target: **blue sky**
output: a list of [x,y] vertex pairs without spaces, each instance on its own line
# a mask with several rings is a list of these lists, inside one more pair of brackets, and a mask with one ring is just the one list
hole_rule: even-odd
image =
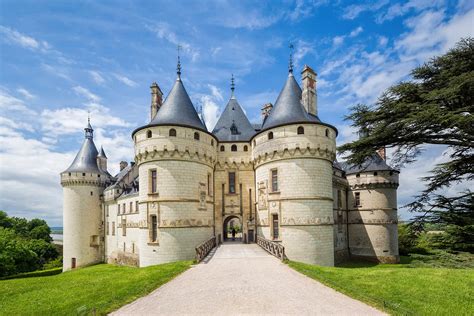
[[[356,138],[349,123],[343,120],[350,107],[358,103],[373,103],[386,87],[408,78],[411,69],[436,55],[444,53],[462,37],[474,35],[474,7],[471,1],[440,1],[434,0],[345,2],[338,1],[99,1],[0,1],[0,168],[0,208],[15,216],[46,218],[53,226],[62,224],[62,195],[58,174],[70,164],[83,139],[83,128],[90,110],[96,145],[103,145],[109,158],[109,169],[116,173],[119,160],[133,161],[133,146],[130,136],[132,130],[146,122],[149,116],[150,84],[155,80],[166,95],[175,79],[177,44],[182,46],[183,81],[196,107],[202,106],[208,127],[212,128],[230,96],[230,77],[233,72],[236,78],[236,96],[252,122],[260,121],[260,107],[267,102],[274,102],[286,79],[290,42],[295,46],[294,55],[297,79],[304,63],[310,65],[318,74],[318,105],[320,119],[339,128],[338,145]],[[445,148],[428,146],[417,163],[402,169],[398,205],[406,204],[423,186],[419,180],[434,164],[445,160]],[[411,216],[402,209],[399,213],[405,218]]]

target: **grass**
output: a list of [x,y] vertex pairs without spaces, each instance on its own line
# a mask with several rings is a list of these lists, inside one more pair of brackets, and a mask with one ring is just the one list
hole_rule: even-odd
[[190,267],[192,263],[190,260],[141,268],[127,267],[103,264],[83,268],[52,276],[21,279],[16,279],[0,281],[0,315],[49,315],[106,314],[149,293],[158,287],[169,281]]
[[288,265],[294,269],[353,298],[360,300],[391,314],[402,315],[474,315],[474,269],[468,268],[461,269],[453,268],[425,267],[426,261],[418,262],[405,258],[401,264],[377,264],[361,262],[348,263],[340,267],[323,267],[289,261]]

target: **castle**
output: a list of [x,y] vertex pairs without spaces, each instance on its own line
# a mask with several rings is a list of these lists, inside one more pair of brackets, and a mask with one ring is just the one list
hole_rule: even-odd
[[61,173],[64,201],[64,238],[63,271],[99,262],[133,265],[141,267],[180,260],[194,259],[196,246],[214,236],[221,242],[228,236],[229,224],[240,223],[242,242],[255,242],[257,236],[283,244],[288,259],[329,267],[350,257],[359,257],[386,262],[398,262],[397,203],[398,172],[385,163],[385,150],[381,149],[361,167],[336,162],[336,128],[320,120],[318,116],[316,81],[316,73],[306,65],[302,71],[302,90],[294,77],[292,64],[285,83],[274,105],[267,103],[262,110],[262,123],[251,125],[235,95],[233,82],[231,96],[213,131],[209,132],[196,111],[184,87],[179,61],[177,78],[166,100],[156,82],[151,85],[151,114],[149,123],[134,130],[132,134],[134,145],[134,163],[120,163],[120,172],[113,177],[107,170],[107,158],[103,149],[97,150],[93,140],[93,130],[89,122],[86,128],[83,145],[69,168]]

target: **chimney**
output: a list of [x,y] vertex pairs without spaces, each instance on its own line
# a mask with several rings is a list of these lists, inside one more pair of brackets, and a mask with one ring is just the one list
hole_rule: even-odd
[[121,171],[128,166],[128,163],[125,161],[121,161],[120,164],[120,171]]
[[383,147],[381,148],[376,151],[379,156],[385,161],[386,159],[386,149],[387,148]]
[[273,107],[272,103],[266,103],[261,109],[262,119],[264,122],[269,115]]
[[317,116],[317,100],[316,79],[317,75],[312,68],[307,65],[305,65],[302,72],[301,71],[302,77],[302,83],[303,87],[302,94],[302,103],[306,111],[310,114]]
[[155,117],[162,104],[162,98],[163,94],[156,82],[153,82],[151,86],[150,85],[151,93],[151,121]]

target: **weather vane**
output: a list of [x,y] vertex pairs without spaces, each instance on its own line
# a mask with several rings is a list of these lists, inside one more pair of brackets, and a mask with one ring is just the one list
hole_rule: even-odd
[[232,96],[234,95],[235,85],[234,76],[232,73],[231,80],[231,86]]
[[90,126],[90,110],[86,111],[88,112],[88,123]]
[[180,54],[180,51],[182,47],[182,46],[178,44],[177,47],[178,62],[177,63],[177,72],[179,78],[181,74]]
[[293,54],[294,46],[291,42],[289,45],[290,52],[289,65],[289,72],[292,73],[293,71]]

